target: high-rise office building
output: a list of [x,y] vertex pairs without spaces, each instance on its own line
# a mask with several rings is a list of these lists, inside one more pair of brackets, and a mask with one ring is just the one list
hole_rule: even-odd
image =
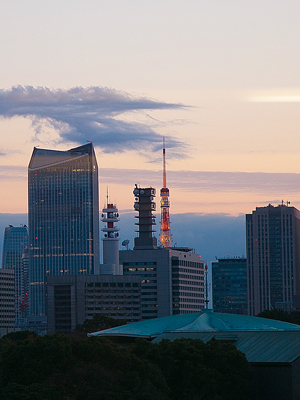
[[2,269],[13,269],[17,266],[21,265],[22,257],[23,252],[26,246],[28,246],[28,231],[26,225],[20,225],[19,227],[15,227],[11,225],[5,228],[3,245],[2,262]]
[[269,204],[267,207],[258,207],[250,214],[246,215],[246,236],[247,258],[248,304],[248,311],[249,315],[256,315],[266,309],[278,308],[290,311],[292,307],[293,295],[300,295],[300,222],[299,209],[282,204],[275,207]]
[[11,225],[5,228],[3,245],[2,264],[2,269],[6,269],[13,270],[15,275],[14,279],[15,293],[14,299],[15,303],[15,326],[24,326],[24,314],[22,311],[21,306],[26,290],[26,283],[27,277],[23,262],[23,255],[25,250],[28,246],[29,241],[28,236],[28,231],[26,225],[20,225],[18,228]]
[[184,314],[198,312],[204,307],[204,264],[199,255],[194,253],[192,248],[184,247],[157,247],[157,239],[153,236],[155,221],[153,213],[155,206],[154,200],[155,194],[155,188],[140,188],[136,186],[133,192],[135,199],[134,209],[139,213],[137,217],[138,235],[134,241],[134,250],[128,250],[120,251],[120,263],[123,267],[123,271],[124,275],[141,276],[141,297],[142,319],[147,319],[163,317],[178,314]]
[[90,275],[98,272],[99,266],[99,212],[98,189],[98,168],[92,142],[82,146],[65,151],[59,151],[34,148],[28,169],[28,200],[29,222],[29,247],[30,317],[42,319],[46,316],[45,285],[48,276],[67,275]]
[[247,270],[246,259],[243,257],[237,257],[235,258],[221,258],[214,262],[212,262],[212,278],[213,300],[213,308],[215,312],[235,314],[247,315],[248,311],[247,306]]

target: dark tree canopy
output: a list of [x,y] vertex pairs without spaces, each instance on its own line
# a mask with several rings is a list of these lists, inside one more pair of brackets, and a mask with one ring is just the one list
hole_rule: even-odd
[[276,320],[282,321],[300,325],[300,313],[299,311],[295,311],[289,312],[278,309],[274,309],[270,310],[265,310],[257,315],[258,317]]
[[250,375],[249,366],[244,355],[231,345],[222,345],[218,342],[210,342],[206,344],[199,340],[182,339],[172,342],[165,340],[156,344],[141,339],[124,349],[104,338],[79,338],[56,334],[40,337],[28,334],[22,336],[17,334],[11,334],[0,340],[0,398],[8,400],[58,400],[62,399],[75,400],[177,400],[181,399],[192,400],[233,400],[246,399],[246,389]]
[[78,325],[75,329],[75,331],[79,332],[90,333],[99,331],[123,325],[124,325],[128,322],[125,320],[117,319],[101,314],[95,314],[92,319],[86,319],[83,323],[82,325]]

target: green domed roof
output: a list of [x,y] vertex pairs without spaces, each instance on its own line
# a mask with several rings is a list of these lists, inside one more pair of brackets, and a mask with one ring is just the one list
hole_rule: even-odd
[[256,317],[252,317],[241,315],[217,313],[210,309],[206,309],[198,313],[177,315],[168,317],[142,321],[109,329],[102,331],[89,334],[89,336],[118,336],[141,337],[149,338],[157,336],[167,332],[187,333],[188,332],[234,332],[238,331],[242,332],[249,331],[300,331],[300,326],[280,321]]

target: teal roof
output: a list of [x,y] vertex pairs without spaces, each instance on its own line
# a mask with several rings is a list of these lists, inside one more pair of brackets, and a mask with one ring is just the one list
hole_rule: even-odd
[[164,339],[167,339],[171,341],[184,337],[184,338],[199,339],[206,343],[207,342],[213,339],[234,344],[237,349],[244,353],[248,361],[252,363],[292,363],[300,357],[300,334],[299,330],[278,330],[268,331],[264,330],[262,331],[237,331],[234,333],[226,332],[228,333],[222,332],[222,334],[215,332],[205,332],[201,331],[197,332],[174,332],[164,333],[154,338],[153,342],[157,343]]
[[89,336],[120,336],[137,337],[152,338],[166,333],[175,332],[183,336],[187,333],[206,332],[225,332],[229,333],[249,331],[254,331],[258,332],[265,331],[300,331],[300,326],[284,322],[262,318],[231,314],[217,313],[210,309],[206,309],[198,313],[178,315],[174,316],[149,320],[139,322],[121,326],[89,334]]

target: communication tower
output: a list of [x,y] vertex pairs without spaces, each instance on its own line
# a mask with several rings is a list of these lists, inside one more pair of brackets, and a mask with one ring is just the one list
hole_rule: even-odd
[[163,186],[160,191],[161,203],[161,214],[160,241],[163,247],[172,247],[172,238],[170,226],[170,219],[169,210],[170,206],[169,197],[169,190],[166,185],[166,171],[165,148],[165,137],[163,137]]
[[157,239],[153,235],[154,232],[153,227],[155,224],[155,217],[152,212],[155,211],[156,207],[154,200],[156,193],[156,189],[151,187],[147,188],[139,188],[136,183],[133,193],[135,197],[134,209],[138,212],[138,216],[134,216],[139,220],[135,225],[139,226],[137,231],[139,236],[134,239],[134,249],[153,249],[157,248]]
[[107,225],[101,229],[104,233],[104,238],[102,238],[103,244],[103,264],[101,267],[101,274],[110,274],[117,275],[121,274],[119,263],[119,229],[115,225],[119,220],[119,214],[116,205],[109,203],[108,198],[108,192],[106,206],[102,209],[101,220]]

